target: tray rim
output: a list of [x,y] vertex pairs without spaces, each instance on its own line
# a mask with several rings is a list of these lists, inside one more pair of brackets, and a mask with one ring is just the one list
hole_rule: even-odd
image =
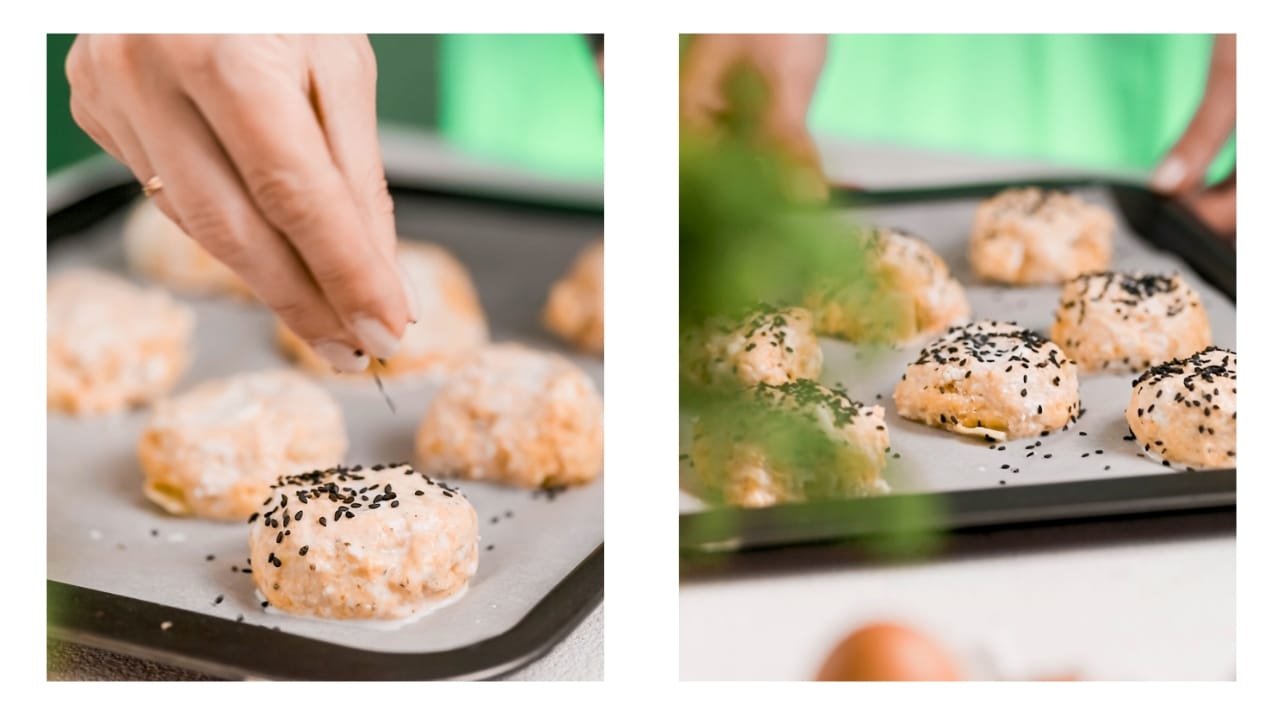
[[[604,545],[603,540],[511,627],[504,632],[472,644],[435,652],[404,653],[364,650],[111,593],[46,578],[46,633],[49,638],[77,643],[231,679],[407,681],[500,679],[543,657],[604,602]],[[471,188],[463,190],[425,183],[404,183],[393,177],[388,180],[392,195],[409,195],[478,205],[496,209],[603,218],[603,209],[592,203]],[[86,186],[79,198],[47,213],[46,246],[81,231],[122,208],[142,194],[136,183],[111,181],[99,186]],[[164,630],[161,623],[174,623]]]
[[442,651],[419,653],[402,653],[365,650],[274,630],[262,625],[241,622],[46,579],[48,636],[230,679],[384,681],[466,680],[499,679],[543,657],[603,601],[604,543],[600,544],[509,630],[479,642]]
[[[679,514],[681,562],[748,551],[864,539],[884,534],[873,510],[883,505],[927,498],[941,508],[941,514],[917,529],[946,532],[1006,529],[1025,525],[1064,524],[1114,517],[1202,512],[1207,509],[1236,508],[1236,472],[1234,468],[1190,473],[1095,478],[1015,487],[985,488],[871,498],[790,504],[761,508],[722,507]],[[1201,278],[1236,302],[1235,252],[1221,253],[1226,246],[1207,227],[1181,205],[1138,184],[1104,177],[1083,175],[1073,177],[1027,178],[948,185],[873,189],[833,187],[829,204],[836,209],[988,197],[1008,188],[1030,186],[1053,189],[1098,188],[1110,192],[1131,227],[1140,222],[1165,223],[1167,236],[1157,241],[1134,226],[1135,232],[1143,241],[1179,255]],[[1012,491],[1023,495],[1034,504],[1013,508],[993,502],[997,492],[1003,499]],[[804,515],[803,527],[795,522]]]

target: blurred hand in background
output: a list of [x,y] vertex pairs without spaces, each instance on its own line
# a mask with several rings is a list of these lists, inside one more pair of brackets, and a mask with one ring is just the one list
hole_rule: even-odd
[[413,312],[411,297],[397,265],[395,225],[378,142],[375,108],[376,62],[365,36],[293,36],[83,35],[76,39],[65,65],[72,90],[71,109],[77,123],[110,154],[128,166],[140,183],[163,183],[152,198],[166,214],[212,254],[244,278],[258,296],[339,371],[364,370],[371,357],[391,357]]
[[1234,239],[1236,227],[1236,174],[1234,170],[1225,180],[1210,187],[1204,187],[1206,172],[1236,127],[1236,37],[1232,35],[1219,35],[1215,41],[1205,88],[1200,104],[1183,134],[1158,167],[1151,179],[1152,187],[1159,192],[1181,199],[1210,227],[1225,238]]
[[795,167],[788,184],[791,194],[801,200],[825,200],[828,191],[818,152],[807,126],[807,115],[826,56],[827,38],[821,35],[699,35],[690,40],[681,60],[680,110],[682,122],[686,128],[713,136],[724,130],[738,109],[734,107],[731,84],[736,72],[749,71],[762,82],[765,96],[758,117],[752,119],[758,141],[789,159]]

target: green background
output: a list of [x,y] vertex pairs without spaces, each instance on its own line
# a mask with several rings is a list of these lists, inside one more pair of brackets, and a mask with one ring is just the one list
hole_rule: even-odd
[[[843,35],[830,38],[827,61],[810,114],[810,123],[818,133],[998,156],[1036,158],[1101,169],[1124,171],[1149,170],[1176,141],[1198,104],[1207,71],[1212,37],[1205,35]],[[1217,161],[1214,177],[1222,176],[1234,163],[1234,138]]]
[[[1203,85],[1212,38],[1204,35],[834,35],[809,120],[816,131],[839,136],[1001,156],[1042,159],[1107,170],[1140,171],[1151,169],[1176,139],[1194,111]],[[379,114],[383,119],[438,130],[459,148],[478,157],[556,177],[599,180],[603,172],[603,93],[585,40],[580,35],[383,35],[370,38],[379,60]],[[70,116],[63,63],[73,35],[48,36],[48,169],[52,171],[95,152],[97,147],[75,126]],[[1220,177],[1235,163],[1234,139],[1219,157],[1212,176]]]
[[[587,41],[579,34],[562,35],[373,35],[371,40],[379,65],[378,108],[380,119],[437,130],[458,147],[475,156],[541,174],[570,179],[599,180],[603,175],[603,91]],[[97,152],[97,147],[74,123],[69,112],[69,91],[63,66],[74,35],[50,35],[47,39],[47,171],[53,171]]]

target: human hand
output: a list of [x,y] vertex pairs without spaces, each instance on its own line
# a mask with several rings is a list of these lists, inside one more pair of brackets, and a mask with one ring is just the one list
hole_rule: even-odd
[[370,45],[364,36],[296,36],[80,35],[66,60],[74,120],[104,149],[131,169],[140,184],[158,176],[164,185],[151,199],[204,248],[244,278],[256,294],[338,371],[359,372],[374,358],[392,356],[413,313],[411,292],[398,269],[394,221],[378,144],[375,108],[376,63]]
[[797,169],[787,188],[796,199],[825,200],[828,194],[827,183],[816,147],[807,127],[807,114],[826,56],[826,37],[821,35],[701,35],[692,39],[682,59],[680,94],[681,121],[696,132],[713,133],[722,128],[727,116],[733,111],[727,85],[734,71],[741,69],[753,71],[763,83],[767,95],[758,126],[759,140],[784,154]]
[[1220,35],[1215,40],[1208,77],[1200,105],[1180,139],[1165,157],[1151,178],[1151,185],[1156,191],[1178,198],[1184,202],[1212,229],[1225,238],[1234,238],[1236,227],[1236,174],[1234,170],[1225,180],[1211,187],[1204,187],[1205,175],[1210,165],[1234,130],[1236,118],[1236,36]]

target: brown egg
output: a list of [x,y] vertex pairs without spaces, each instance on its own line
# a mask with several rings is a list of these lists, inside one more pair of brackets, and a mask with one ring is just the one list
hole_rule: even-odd
[[862,627],[844,639],[830,654],[816,678],[821,681],[954,681],[960,679],[954,664],[944,649],[931,639],[911,629],[891,623],[874,623]]

